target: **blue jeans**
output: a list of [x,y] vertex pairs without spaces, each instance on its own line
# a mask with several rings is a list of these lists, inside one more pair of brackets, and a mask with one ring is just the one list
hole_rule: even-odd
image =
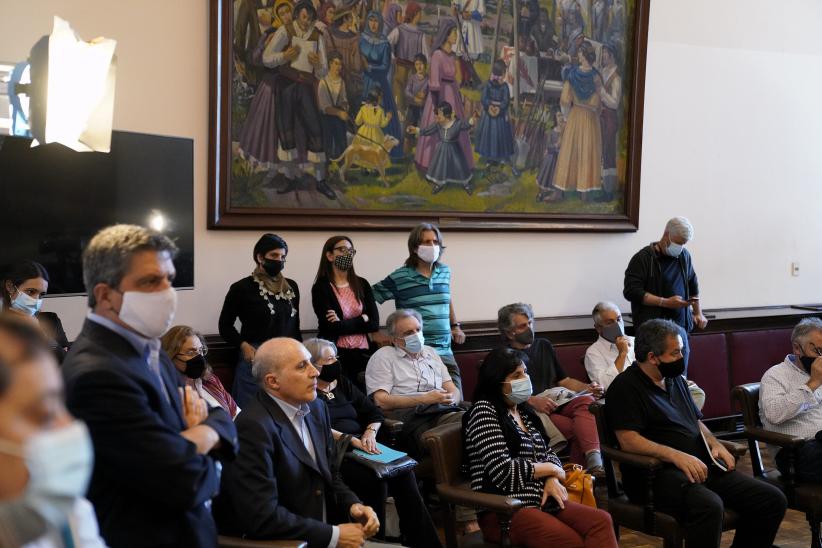
[[[237,364],[235,368],[235,374],[232,389],[232,396],[239,407],[242,408],[254,397],[259,388],[251,372],[251,362],[245,360],[241,351],[240,351]],[[260,345],[253,345],[256,349]]]

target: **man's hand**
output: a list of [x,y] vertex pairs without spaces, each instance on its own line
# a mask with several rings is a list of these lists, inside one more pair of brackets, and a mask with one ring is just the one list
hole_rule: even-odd
[[822,357],[818,357],[812,364],[810,372],[810,377],[806,384],[813,391],[819,388],[822,384]]
[[380,524],[376,514],[372,508],[355,502],[350,509],[350,516],[362,526],[363,532],[366,538],[371,537],[379,531]]
[[340,110],[337,115],[339,119],[343,121],[347,121],[349,118],[349,116],[347,112],[343,110]]
[[735,469],[735,459],[723,445],[716,440],[711,448],[711,456],[716,460],[723,462],[728,470],[731,471]]
[[596,382],[591,382],[587,387],[587,388],[595,398],[601,398],[605,392],[601,385]]
[[283,58],[287,61],[292,61],[296,59],[299,55],[300,47],[298,46],[293,46],[286,49],[283,53]]
[[339,536],[337,546],[340,548],[360,548],[364,543],[366,537],[363,530],[363,526],[358,523],[349,523],[339,525]]
[[178,389],[183,409],[183,413],[186,424],[188,428],[192,428],[202,423],[208,416],[208,407],[204,399],[200,398],[196,391],[189,386],[185,386],[184,388],[180,387]]
[[545,504],[549,496],[555,499],[559,505],[560,509],[564,509],[564,502],[568,499],[567,490],[555,476],[550,478],[546,479],[544,486],[541,507]]
[[465,334],[459,326],[455,326],[451,331],[453,341],[457,344],[463,344],[466,338]]
[[699,459],[689,454],[677,450],[673,450],[674,452],[669,461],[683,472],[691,483],[702,483],[707,480],[708,472],[707,466]]
[[195,445],[197,449],[197,453],[203,455],[207,454],[213,449],[217,448],[220,443],[220,438],[216,431],[211,427],[205,424],[201,424],[180,432],[181,436]]
[[703,329],[707,326],[708,322],[707,318],[706,318],[702,312],[694,313],[693,316],[694,325],[699,329]]
[[240,349],[242,353],[244,360],[248,362],[252,362],[256,353],[256,349],[250,344],[246,342],[241,342]]
[[320,59],[319,54],[312,52],[311,52],[307,55],[309,63],[315,68],[317,68],[320,64]]
[[690,304],[689,301],[685,300],[679,295],[675,295],[670,297],[662,299],[661,306],[665,308],[677,309],[678,308],[685,308],[691,305]]
[[444,404],[449,405],[454,403],[454,396],[446,390],[442,389],[435,389],[430,391],[423,396],[423,402],[427,404]]
[[541,396],[531,396],[528,400],[529,405],[537,411],[546,414],[551,414],[557,407],[557,403],[553,400],[549,398]]
[[615,343],[617,347],[619,354],[627,354],[630,348],[630,342],[627,336],[621,336],[616,339]]

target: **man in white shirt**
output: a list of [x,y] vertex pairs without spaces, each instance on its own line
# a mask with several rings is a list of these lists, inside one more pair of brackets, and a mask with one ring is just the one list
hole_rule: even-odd
[[[586,350],[584,361],[586,370],[590,379],[599,384],[606,390],[617,375],[637,361],[634,354],[634,337],[626,335],[624,324],[619,307],[615,303],[608,301],[598,302],[592,311],[594,327],[599,335],[598,339]],[[703,408],[705,401],[705,392],[691,380],[686,380],[689,391],[694,402],[699,410]]]
[[[822,428],[822,346],[822,320],[813,317],[801,320],[793,330],[791,336],[793,353],[787,355],[783,361],[767,370],[761,380],[759,407],[761,420],[766,429],[806,439],[806,443],[798,450],[797,477],[803,481],[822,482],[822,437],[819,433]],[[788,464],[788,454],[781,449],[776,455],[776,464],[783,474]]]
[[365,377],[367,392],[389,417],[403,421],[404,425],[401,437],[404,448],[413,454],[419,455],[425,452],[421,439],[422,433],[440,424],[461,421],[462,408],[458,406],[460,394],[441,359],[434,349],[423,344],[422,319],[417,310],[401,309],[389,315],[385,323],[393,346],[383,347],[373,354],[367,365]]

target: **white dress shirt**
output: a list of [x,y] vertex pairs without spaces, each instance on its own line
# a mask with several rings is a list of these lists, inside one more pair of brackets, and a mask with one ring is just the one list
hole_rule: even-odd
[[792,354],[786,356],[784,361],[768,369],[761,380],[759,405],[760,417],[766,429],[811,440],[822,427],[822,386],[813,391],[806,385],[810,376],[799,364],[795,363],[796,358]]
[[[600,336],[586,351],[584,361],[586,370],[590,379],[600,384],[605,391],[620,372],[615,365],[619,352],[617,345]],[[634,343],[634,337],[626,336],[629,342],[629,346],[624,365],[623,371],[635,362]]]

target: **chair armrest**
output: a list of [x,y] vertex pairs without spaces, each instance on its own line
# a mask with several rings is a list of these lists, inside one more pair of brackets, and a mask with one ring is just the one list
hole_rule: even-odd
[[394,433],[398,433],[402,431],[404,424],[402,421],[388,418],[385,418],[380,429],[389,432]]
[[496,513],[511,515],[524,506],[524,503],[518,499],[495,494],[477,492],[473,490],[455,486],[442,484],[437,484],[437,491],[443,500],[454,504],[492,511]]
[[740,458],[745,455],[747,451],[747,447],[741,444],[725,440],[718,440],[733,457],[738,460]]
[[650,471],[660,469],[663,465],[662,461],[654,457],[636,454],[627,452],[607,446],[601,446],[602,454],[614,461]]
[[745,431],[746,435],[755,440],[784,448],[797,449],[805,443],[805,439],[798,437],[767,430],[763,428],[746,426]]
[[220,535],[218,538],[218,548],[307,548],[307,541],[299,540],[254,540]]

